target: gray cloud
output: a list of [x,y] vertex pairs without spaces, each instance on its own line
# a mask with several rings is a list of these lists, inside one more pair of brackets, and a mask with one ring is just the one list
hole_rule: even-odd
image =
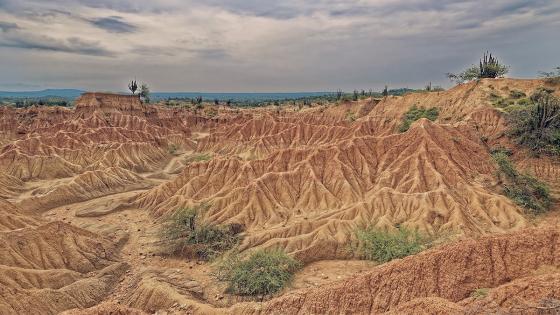
[[[61,86],[83,84],[82,88],[109,90],[120,83],[124,74],[134,73],[152,85],[154,90],[271,91],[381,88],[386,84],[396,86],[423,87],[429,80],[436,84],[448,84],[443,73],[456,71],[477,61],[483,51],[490,50],[512,67],[512,76],[533,76],[540,70],[547,70],[557,65],[560,42],[554,40],[560,27],[560,1],[553,0],[282,0],[0,0],[0,47],[3,75],[19,83],[30,77]],[[5,47],[36,51],[31,54],[15,54]],[[73,56],[62,56],[56,52],[66,52]],[[114,58],[92,58],[92,56],[110,56]]]
[[0,20],[0,31],[5,32],[11,31],[12,30],[19,29],[19,26],[15,23],[1,22]]
[[71,37],[65,40],[59,40],[43,35],[35,36],[31,36],[24,34],[17,34],[19,35],[6,39],[0,39],[0,47],[4,47],[26,49],[55,52],[61,52],[81,55],[98,56],[105,56],[103,57],[113,56],[112,52],[101,47],[98,42],[89,42],[76,37]]
[[131,51],[129,52],[144,56],[154,57],[161,56],[166,56],[170,57],[175,56],[178,49],[177,47],[155,46],[138,45],[129,50]]
[[200,58],[213,60],[220,59],[225,59],[229,57],[230,56],[226,50],[225,49],[215,48],[203,48],[199,49],[187,49],[187,51],[193,54],[197,57]]
[[91,23],[96,26],[107,31],[117,33],[132,33],[137,31],[139,29],[134,25],[130,24],[124,21],[122,17],[118,16],[112,16],[90,20]]

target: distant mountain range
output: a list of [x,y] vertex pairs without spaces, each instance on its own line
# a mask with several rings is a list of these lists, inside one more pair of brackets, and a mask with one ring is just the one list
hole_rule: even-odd
[[[155,100],[173,98],[194,98],[200,96],[206,100],[212,100],[217,99],[221,101],[229,100],[238,101],[252,101],[277,100],[319,96],[331,94],[327,92],[307,92],[285,93],[209,93],[187,92],[151,92],[151,98]],[[86,91],[75,89],[45,89],[47,90],[35,91],[30,91],[12,92],[0,91],[0,98],[47,98],[51,97],[64,98],[70,100],[74,100]]]
[[0,91],[0,98],[38,98],[57,97],[70,99],[74,99],[80,96],[84,91],[79,90],[75,89],[46,89],[39,91],[22,91],[14,92]]

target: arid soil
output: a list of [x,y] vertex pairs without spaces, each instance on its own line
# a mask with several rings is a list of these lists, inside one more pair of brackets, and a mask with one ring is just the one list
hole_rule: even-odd
[[[141,104],[137,97],[98,93],[83,94],[74,108],[38,107],[23,109],[0,107],[0,314],[148,314],[158,312],[172,314],[472,314],[554,314],[560,295],[560,225],[557,202],[549,214],[533,217],[503,195],[490,150],[498,146],[510,148],[516,167],[548,183],[556,200],[560,191],[560,160],[550,157],[536,157],[506,136],[507,122],[503,112],[491,104],[491,94],[507,97],[512,89],[530,94],[545,83],[539,80],[494,79],[460,85],[443,92],[418,93],[323,106],[239,109],[218,106],[190,109]],[[226,285],[215,278],[212,263],[170,256],[161,242],[161,226],[167,216],[182,207],[208,204],[203,220],[215,224],[240,224],[245,228],[239,249],[243,255],[257,248],[281,248],[306,264],[288,288],[263,300],[226,294]],[[433,237],[440,245],[416,255],[384,264],[360,260],[352,248],[356,228],[370,226],[391,230],[400,224]],[[406,133],[397,132],[403,114],[413,105],[440,109],[437,121],[417,120]]]

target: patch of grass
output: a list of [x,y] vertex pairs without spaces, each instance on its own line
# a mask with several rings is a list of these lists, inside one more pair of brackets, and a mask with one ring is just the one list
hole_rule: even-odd
[[235,294],[242,295],[249,295],[254,296],[259,295],[264,296],[278,292],[288,284],[293,278],[294,273],[302,267],[301,263],[280,250],[258,250],[245,259],[241,259],[238,255],[232,255],[221,261],[218,265],[218,278],[229,283],[228,291]]
[[427,248],[428,240],[416,231],[413,231],[401,226],[394,232],[387,232],[372,227],[364,229],[357,230],[356,235],[359,242],[358,252],[363,258],[376,261],[382,263],[388,262],[394,259],[402,258],[411,255],[415,254]]
[[518,109],[531,104],[531,100],[527,98],[525,93],[517,90],[511,90],[508,98],[505,98],[499,95],[494,92],[490,93],[489,97],[492,104],[495,107],[503,109],[507,112],[510,112],[516,109]]
[[438,118],[439,112],[438,108],[433,107],[428,109],[414,105],[409,110],[402,118],[402,122],[399,128],[399,132],[406,132],[410,127],[412,123],[422,118],[426,118],[432,121],[436,120]]
[[207,161],[212,159],[212,155],[206,153],[202,153],[200,154],[195,154],[190,156],[185,160],[187,163],[192,162],[198,162]]
[[532,102],[527,98],[522,98],[517,101],[517,103],[518,105],[523,106],[527,106],[532,104]]
[[168,145],[168,153],[169,153],[173,155],[175,155],[177,152],[179,148],[177,144],[172,143]]
[[166,240],[165,244],[170,246],[168,251],[178,255],[205,260],[209,260],[232,248],[238,244],[240,240],[239,233],[243,230],[242,226],[235,224],[236,225],[221,226],[205,223],[200,219],[201,215],[207,208],[207,206],[198,206],[196,207],[179,209],[172,215],[168,219],[164,225],[162,233]]
[[498,166],[498,176],[504,181],[503,188],[503,193],[518,205],[528,210],[533,214],[540,214],[545,212],[551,207],[551,199],[549,189],[546,185],[530,175],[519,173],[513,164],[509,159],[509,155],[501,151],[496,151],[491,154]]
[[350,122],[354,122],[357,118],[356,119],[356,114],[350,111],[347,111],[346,116],[346,120]]
[[519,99],[527,96],[524,92],[516,90],[511,90],[510,93],[510,97],[514,99]]
[[471,297],[477,299],[485,298],[488,294],[489,293],[489,289],[487,288],[478,288],[471,293]]

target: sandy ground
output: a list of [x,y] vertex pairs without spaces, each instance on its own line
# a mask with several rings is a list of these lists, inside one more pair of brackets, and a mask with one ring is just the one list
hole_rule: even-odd
[[[226,307],[242,301],[250,301],[256,299],[234,296],[226,293],[226,284],[217,280],[213,273],[214,268],[211,262],[207,262],[170,257],[163,253],[160,241],[160,222],[150,216],[147,211],[128,206],[128,200],[144,190],[137,190],[105,196],[82,202],[57,207],[44,213],[43,217],[52,222],[60,220],[102,235],[117,243],[122,243],[121,260],[129,264],[130,268],[123,280],[116,288],[108,301],[126,305],[127,300],[138,285],[139,279],[151,278],[156,274],[158,281],[180,287],[182,282],[193,284],[188,290],[188,297],[219,307]],[[355,276],[375,266],[374,262],[355,260],[327,260],[309,264],[297,273],[292,283],[280,295],[293,290],[314,287]],[[185,152],[175,156],[163,170],[164,178],[170,178],[175,164],[183,162],[190,152]],[[37,181],[26,184],[29,190],[19,196],[18,201],[30,195],[31,191],[38,189],[48,189],[50,181]],[[140,175],[153,181],[154,185],[161,180],[154,178],[154,173]],[[72,180],[70,178],[50,183],[55,185]]]

